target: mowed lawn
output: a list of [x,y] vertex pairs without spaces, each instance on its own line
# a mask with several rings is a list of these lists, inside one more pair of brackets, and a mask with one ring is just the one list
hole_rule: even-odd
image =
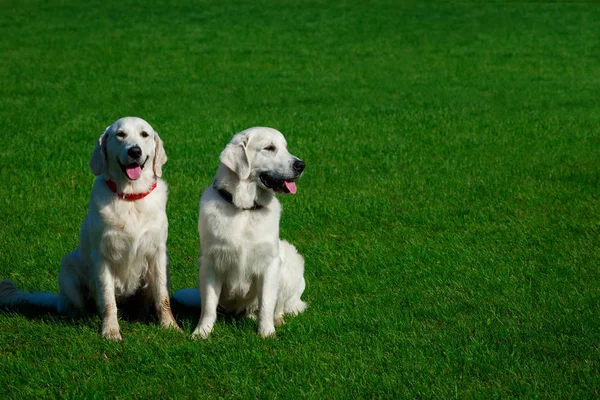
[[234,133],[255,125],[275,127],[286,135],[290,151],[308,163],[296,195],[284,197],[281,234],[305,255],[308,310],[278,329],[275,339],[259,339],[254,321],[220,318],[209,341],[190,340],[198,314],[177,314],[185,333],[161,330],[155,323],[121,321],[123,343],[102,340],[98,315],[74,321],[54,315],[0,312],[0,398],[399,398],[598,397],[600,389],[600,8],[592,4],[401,4],[397,2],[188,2],[120,1],[99,3],[9,0],[0,2],[0,279],[10,279],[24,291],[58,291],[57,278],[61,257],[76,247],[94,177],[87,165],[96,140],[107,125],[124,115],[146,118],[162,136],[169,160],[162,171],[171,188],[168,205],[171,290],[197,286],[198,196],[212,182],[221,149]]

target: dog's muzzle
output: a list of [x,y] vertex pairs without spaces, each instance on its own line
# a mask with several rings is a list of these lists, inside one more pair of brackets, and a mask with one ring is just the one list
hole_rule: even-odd
[[286,193],[295,194],[297,190],[295,180],[299,178],[304,170],[305,166],[304,162],[300,160],[295,160],[292,165],[294,172],[294,177],[285,177],[283,178],[271,175],[268,173],[263,173],[259,176],[262,183],[265,187],[270,189],[278,193]]
[[128,160],[128,164],[123,164],[117,157],[117,161],[121,169],[126,176],[130,180],[136,180],[140,178],[145,165],[149,158],[149,156],[147,156],[143,163],[139,163],[143,153],[141,148],[138,146],[133,146],[127,150]]

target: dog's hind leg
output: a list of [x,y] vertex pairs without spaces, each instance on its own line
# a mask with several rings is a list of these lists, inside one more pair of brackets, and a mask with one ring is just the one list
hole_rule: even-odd
[[282,294],[282,300],[285,301],[283,308],[283,314],[289,314],[296,315],[304,311],[307,307],[307,303],[301,300],[306,285],[304,277],[304,259],[293,245],[284,240],[280,240],[280,254],[282,258],[282,291],[286,292]]
[[289,300],[286,304],[284,308],[284,312],[285,314],[289,314],[296,315],[305,311],[308,306],[308,304],[300,299],[299,297],[294,297],[293,299]]
[[85,310],[85,301],[83,292],[83,288],[88,285],[82,282],[79,276],[79,272],[83,269],[82,261],[77,250],[76,250],[64,256],[61,263],[61,267],[58,278],[60,292],[59,293],[60,300],[58,304],[58,311],[63,314],[73,317],[78,315]]
[[74,266],[79,260],[78,250],[75,251],[65,256],[62,261],[58,282],[59,282],[60,294],[45,292],[38,292],[30,293],[19,291],[12,282],[7,280],[0,282],[0,307],[9,308],[15,308],[23,306],[33,306],[52,310],[62,314],[69,314],[73,308],[83,310],[83,301],[81,295],[80,285],[76,282],[77,278],[77,270]]

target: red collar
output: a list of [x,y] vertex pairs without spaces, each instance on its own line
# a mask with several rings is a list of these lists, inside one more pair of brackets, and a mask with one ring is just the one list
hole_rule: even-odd
[[115,182],[111,180],[106,180],[105,182],[111,191],[117,194],[119,198],[129,201],[134,201],[139,200],[149,195],[157,186],[157,182],[155,181],[147,192],[143,193],[134,193],[130,194],[118,193],[117,192],[117,187]]

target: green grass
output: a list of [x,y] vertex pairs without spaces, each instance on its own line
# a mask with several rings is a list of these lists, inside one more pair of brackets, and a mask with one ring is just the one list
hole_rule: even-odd
[[94,177],[87,166],[95,141],[106,126],[124,115],[145,117],[162,135],[169,159],[164,170],[169,186],[171,290],[196,286],[198,246],[197,221],[199,196],[215,173],[220,152],[233,133],[254,125],[273,126],[286,134],[291,152],[306,160],[307,168],[296,195],[283,198],[282,236],[295,244],[306,259],[308,311],[279,328],[275,340],[260,340],[253,320],[219,320],[209,341],[191,341],[196,316],[180,316],[186,334],[161,330],[157,325],[122,321],[123,343],[103,341],[97,315],[73,322],[59,317],[0,313],[0,398],[64,397],[69,398],[275,398],[469,398],[532,397],[587,398],[600,396],[600,199],[600,8],[592,4],[401,4],[397,2],[234,2],[177,3],[124,1],[91,5],[69,0],[49,1],[0,1],[0,279],[12,279],[21,289],[56,291],[60,258],[76,246]]

